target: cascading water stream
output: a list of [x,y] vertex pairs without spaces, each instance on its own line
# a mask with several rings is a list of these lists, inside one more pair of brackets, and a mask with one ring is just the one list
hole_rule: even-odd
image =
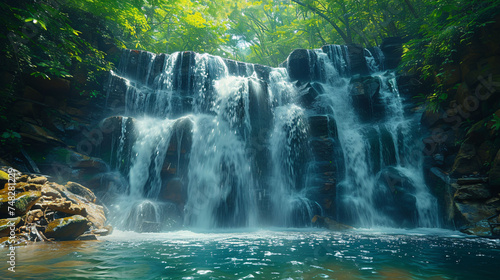
[[277,226],[298,225],[308,224],[313,214],[313,206],[311,201],[307,197],[307,189],[304,183],[304,168],[309,161],[307,157],[309,153],[307,144],[308,132],[308,126],[303,109],[294,104],[291,104],[275,108],[275,125],[270,138],[270,145],[272,165],[272,176],[271,182],[272,188],[269,192],[272,207],[273,219],[273,225]]
[[[340,52],[328,53],[332,62],[324,64],[326,60],[318,53],[318,62],[322,63],[326,73],[325,93],[320,98],[320,106],[330,107],[337,122],[339,142],[344,153],[345,173],[342,180],[337,186],[337,214],[340,221],[364,227],[383,226],[409,226],[434,227],[438,226],[436,199],[429,192],[423,178],[422,158],[414,128],[409,126],[416,123],[415,116],[405,117],[403,101],[398,91],[394,73],[380,73],[382,63],[377,64],[369,51],[365,49],[368,54],[367,65],[371,72],[378,72],[372,76],[378,80],[378,96],[369,96],[372,102],[380,102],[385,117],[377,118],[373,115],[374,120],[364,120],[360,118],[359,111],[354,103],[353,88],[348,78],[339,78],[339,63],[334,61],[345,61]],[[398,203],[413,205],[408,209]],[[372,112],[378,108],[372,108]]]
[[[437,227],[435,198],[429,193],[423,179],[422,158],[416,151],[415,116],[405,113],[403,100],[399,94],[394,73],[383,73],[384,59],[380,49],[363,50],[366,67],[373,76],[351,77],[351,61],[348,46],[330,45],[320,50],[308,51],[310,83],[296,84],[289,80],[286,68],[271,69],[266,73],[253,64],[240,64],[209,55],[181,52],[165,55],[139,54],[134,56],[132,51],[123,56],[119,71],[125,74],[125,111],[116,148],[117,169],[127,171],[128,185],[116,205],[125,213],[118,223],[128,229],[167,229],[162,224],[182,224],[192,228],[207,229],[223,227],[282,226],[308,226],[313,216],[323,214],[322,188],[316,182],[324,183],[328,190],[335,183],[333,207],[336,219],[344,223],[365,227],[382,226],[412,226]],[[360,89],[367,80],[378,89],[368,94]],[[317,96],[307,97],[300,91],[308,89],[308,95],[313,88],[318,91]],[[333,176],[332,164],[337,166],[335,180],[327,176]],[[310,128],[309,119],[314,118],[316,127]],[[121,163],[130,163],[127,170]],[[325,121],[329,125],[317,127]],[[361,103],[368,98],[370,103]],[[308,98],[309,106],[303,102]],[[130,158],[124,158],[128,151]]]

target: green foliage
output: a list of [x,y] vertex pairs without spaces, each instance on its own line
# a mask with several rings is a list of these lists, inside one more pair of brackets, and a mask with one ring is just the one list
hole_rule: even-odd
[[[360,43],[366,46],[378,45],[384,37],[399,36],[413,38],[405,46],[403,67],[409,71],[422,73],[426,77],[445,77],[444,65],[456,62],[456,54],[460,45],[467,44],[476,29],[488,23],[496,12],[499,0],[422,1],[408,0],[368,0],[364,1],[346,0],[237,0],[233,1],[185,0],[101,0],[68,0],[60,2],[50,2],[22,0],[13,4],[0,3],[5,15],[1,20],[11,37],[22,44],[14,44],[14,50],[3,50],[7,56],[18,61],[20,67],[35,76],[47,78],[54,77],[70,77],[75,64],[84,64],[89,74],[89,80],[95,80],[99,72],[109,70],[112,65],[106,61],[105,54],[97,49],[90,33],[95,32],[122,47],[167,53],[189,50],[214,54],[245,61],[275,66],[286,59],[287,55],[295,48],[318,48],[326,44]],[[103,30],[83,21],[77,21],[70,11],[76,11],[104,24],[107,30]],[[443,100],[443,89],[436,88],[434,94],[428,98],[433,102]],[[26,29],[34,30],[27,35]]]
[[404,52],[401,68],[411,73],[419,74],[433,85],[433,92],[423,97],[431,110],[437,110],[442,102],[448,99],[447,89],[443,85],[442,81],[446,80],[453,73],[449,71],[450,66],[459,65],[458,57],[459,51],[470,43],[477,30],[489,24],[500,11],[500,0],[487,0],[475,1],[466,0],[462,1],[424,1],[423,11],[427,11],[424,23],[416,21],[407,24],[406,28],[412,39],[404,45]]
[[18,70],[34,76],[48,79],[57,77],[70,78],[72,66],[77,63],[84,64],[92,72],[106,71],[110,70],[112,65],[105,60],[105,54],[97,49],[80,36],[81,32],[75,28],[68,14],[68,7],[61,7],[57,2],[19,1],[13,4],[1,3],[2,12],[0,22],[7,31],[0,38],[5,42],[10,44],[1,50],[8,59],[17,60]]
[[9,129],[6,130],[8,131],[3,132],[1,136],[0,137],[0,142],[2,146],[9,147],[14,150],[18,150],[21,146],[21,135],[18,133]]
[[498,132],[500,129],[500,117],[498,115],[494,114],[492,116],[492,124],[491,129],[496,132]]

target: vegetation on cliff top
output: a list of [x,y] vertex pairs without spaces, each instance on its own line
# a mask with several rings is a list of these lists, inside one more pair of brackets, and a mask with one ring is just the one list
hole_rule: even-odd
[[85,0],[81,1],[67,0],[30,1],[29,0],[1,2],[2,41],[11,43],[1,50],[10,58],[16,59],[21,67],[30,67],[34,75],[68,77],[70,73],[68,66],[75,62],[92,66],[94,72],[109,68],[102,50],[96,49],[96,36],[90,33],[98,34],[122,47],[168,53],[187,50],[204,52],[245,61],[277,66],[295,48],[318,48],[325,44],[337,44],[360,43],[366,46],[378,45],[384,37],[398,36],[413,39],[408,45],[407,64],[423,63],[422,69],[426,74],[431,73],[436,59],[451,59],[454,45],[463,43],[476,28],[490,22],[499,9],[500,0],[474,1],[452,1],[448,0],[432,1],[397,0],[357,1],[349,0],[325,1],[298,0],[228,1],[157,0],[127,1],[107,0],[99,1]]
[[[189,50],[209,53],[239,60],[275,66],[284,60],[294,48],[317,48],[326,44],[338,44],[359,43],[365,46],[379,45],[384,37],[399,36],[405,41],[402,67],[407,71],[423,75],[424,79],[447,76],[446,65],[455,61],[458,50],[469,43],[472,36],[478,29],[491,23],[500,10],[500,0],[420,0],[315,0],[210,1],[176,0],[137,0],[129,1],[107,0],[56,0],[36,1],[28,0],[12,1],[0,2],[1,50],[0,60],[6,72],[48,78],[60,77],[73,79],[81,89],[102,88],[102,75],[112,68],[115,61],[111,55],[113,46],[167,53]],[[433,91],[422,96],[427,101],[434,105],[449,97],[440,83],[435,83]],[[15,86],[7,83],[3,85],[0,112],[4,120],[4,112],[9,103]],[[89,89],[94,97],[99,92]]]

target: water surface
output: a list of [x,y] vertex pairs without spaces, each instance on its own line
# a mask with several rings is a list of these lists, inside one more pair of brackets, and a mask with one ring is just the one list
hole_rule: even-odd
[[[118,231],[100,241],[72,242],[61,242],[50,244],[40,244],[17,248],[17,265],[15,273],[7,273],[7,264],[2,264],[2,279],[89,279],[495,279],[498,275],[498,262],[500,258],[500,242],[495,240],[472,238],[453,231],[424,229],[408,231],[404,230],[359,230],[348,232],[335,232],[298,229],[248,230],[240,232],[200,232],[184,231],[144,234]],[[0,253],[8,253],[4,247]]]

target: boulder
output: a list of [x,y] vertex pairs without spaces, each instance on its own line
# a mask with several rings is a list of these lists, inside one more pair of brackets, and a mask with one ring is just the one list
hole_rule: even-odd
[[294,80],[303,81],[308,81],[313,80],[314,76],[314,71],[311,71],[315,65],[317,55],[312,51],[305,49],[296,49],[290,53],[287,59],[287,68],[290,79]]
[[67,190],[86,199],[89,202],[95,203],[96,199],[96,197],[92,191],[85,187],[80,184],[74,182],[68,181],[65,186]]
[[455,201],[454,205],[459,215],[458,220],[462,217],[465,219],[465,224],[473,224],[478,222],[491,216],[496,214],[496,208],[500,206],[500,202],[497,200],[495,201],[488,202],[480,201]]
[[47,178],[43,176],[38,176],[40,177],[35,177],[28,180],[28,183],[35,184],[40,184],[42,185],[47,182]]
[[477,146],[473,144],[466,140],[461,146],[459,151],[457,155],[451,172],[452,176],[458,177],[460,176],[473,174],[482,168],[482,163],[478,160],[477,155]]
[[78,215],[74,215],[69,217],[57,219],[49,223],[44,233],[47,238],[53,238],[57,240],[74,240],[85,232],[90,229],[90,224],[88,220],[82,216]]
[[399,37],[390,37],[388,38],[384,38],[380,47],[380,48],[384,55],[385,59],[385,63],[384,68],[387,69],[394,69],[398,66],[402,56],[403,52],[402,43],[403,45],[403,40]]
[[106,109],[110,111],[110,114],[115,115],[120,115],[125,113],[126,104],[125,101],[126,99],[124,95],[127,91],[128,87],[128,80],[122,77],[114,75],[110,75],[110,81],[107,87],[107,107]]
[[48,197],[52,197],[53,199],[62,198],[62,197],[59,191],[55,189],[49,185],[43,185],[41,189],[42,196]]
[[95,228],[104,228],[106,223],[107,219],[105,215],[104,208],[103,206],[92,203],[87,203],[85,206],[85,211],[87,214],[86,218],[90,221]]
[[354,74],[367,75],[369,74],[369,70],[367,64],[365,56],[364,49],[361,45],[355,44],[349,44],[347,45],[348,49],[348,53],[350,65],[350,71],[354,76]]
[[380,103],[379,97],[380,93],[380,80],[376,77],[366,76],[368,77],[354,76],[351,80],[349,85],[350,93],[353,103],[353,105],[361,119],[364,121],[369,121],[375,118],[379,119],[379,118],[383,117],[384,110]]
[[29,100],[37,102],[42,102],[44,101],[44,97],[41,93],[29,86],[26,86],[23,91],[23,98]]
[[20,134],[24,139],[28,139],[35,142],[35,143],[44,145],[45,144],[49,144],[53,146],[65,146],[64,142],[54,136],[52,132],[49,131],[44,128],[37,125],[25,122],[20,128]]
[[[30,209],[38,200],[41,196],[41,191],[28,191],[26,192],[19,193],[15,195],[15,201],[13,206],[16,216],[21,216],[27,213]],[[13,216],[9,210],[9,198],[8,194],[0,195],[0,218],[9,218]]]
[[[104,226],[106,222],[106,217],[104,211],[104,207],[93,203],[95,200],[95,195],[88,189],[76,183],[68,182],[72,189],[79,193],[78,195],[72,192],[65,186],[54,183],[50,183],[50,187],[61,195],[61,199],[51,200],[44,202],[46,207],[49,207],[54,210],[69,214],[76,214],[84,216],[97,228],[100,228]],[[87,196],[87,198],[80,196],[81,195]]]
[[456,192],[454,196],[454,199],[459,201],[470,200],[483,200],[487,199],[491,197],[491,193],[488,186],[485,184],[476,184],[472,185],[467,185],[459,187]]
[[487,220],[485,219],[475,223],[465,226],[461,228],[460,229],[461,232],[466,234],[479,236],[484,237],[488,237],[492,235],[492,231]]
[[329,137],[329,119],[327,115],[316,115],[314,116],[310,116],[308,120],[310,129],[310,135],[313,137]]
[[76,204],[73,203],[64,199],[57,199],[54,201],[51,200],[43,203],[40,203],[40,206],[44,208],[48,208],[52,210],[72,215],[78,215],[87,216],[86,208],[83,206]]
[[33,87],[36,90],[45,95],[53,96],[61,99],[65,99],[67,94],[69,94],[71,86],[70,85],[70,81],[65,79],[60,78],[46,79],[38,77],[31,76],[27,81],[29,86]]
[[160,193],[159,198],[166,201],[170,201],[175,203],[179,205],[183,205],[185,203],[186,199],[186,191],[182,180],[181,179],[176,177],[168,181],[168,183],[162,188]]
[[[17,237],[16,243],[25,244],[31,241],[47,241],[47,237],[59,240],[73,240],[91,227],[95,230],[104,229],[109,233],[112,229],[105,226],[106,220],[103,207],[94,203],[96,199],[94,194],[89,190],[81,185],[73,182],[68,182],[66,186],[48,181],[46,177],[23,174],[17,174],[17,182],[13,191],[15,193],[14,200],[7,187],[0,190],[0,218],[16,218],[0,220],[0,234],[5,236],[7,225],[10,229],[9,221],[13,221],[16,226]],[[95,239],[90,237],[85,237],[80,240]],[[46,231],[48,236],[44,236],[43,231]]]
[[323,86],[321,84],[317,83],[305,83],[304,85],[300,86],[299,86],[298,90],[299,94],[297,98],[302,107],[307,109],[311,109],[316,101],[317,96],[318,96],[324,92]]
[[13,224],[15,228],[21,221],[21,217],[16,217],[14,218],[0,219],[0,238],[3,237],[9,236],[10,235],[11,227]]

